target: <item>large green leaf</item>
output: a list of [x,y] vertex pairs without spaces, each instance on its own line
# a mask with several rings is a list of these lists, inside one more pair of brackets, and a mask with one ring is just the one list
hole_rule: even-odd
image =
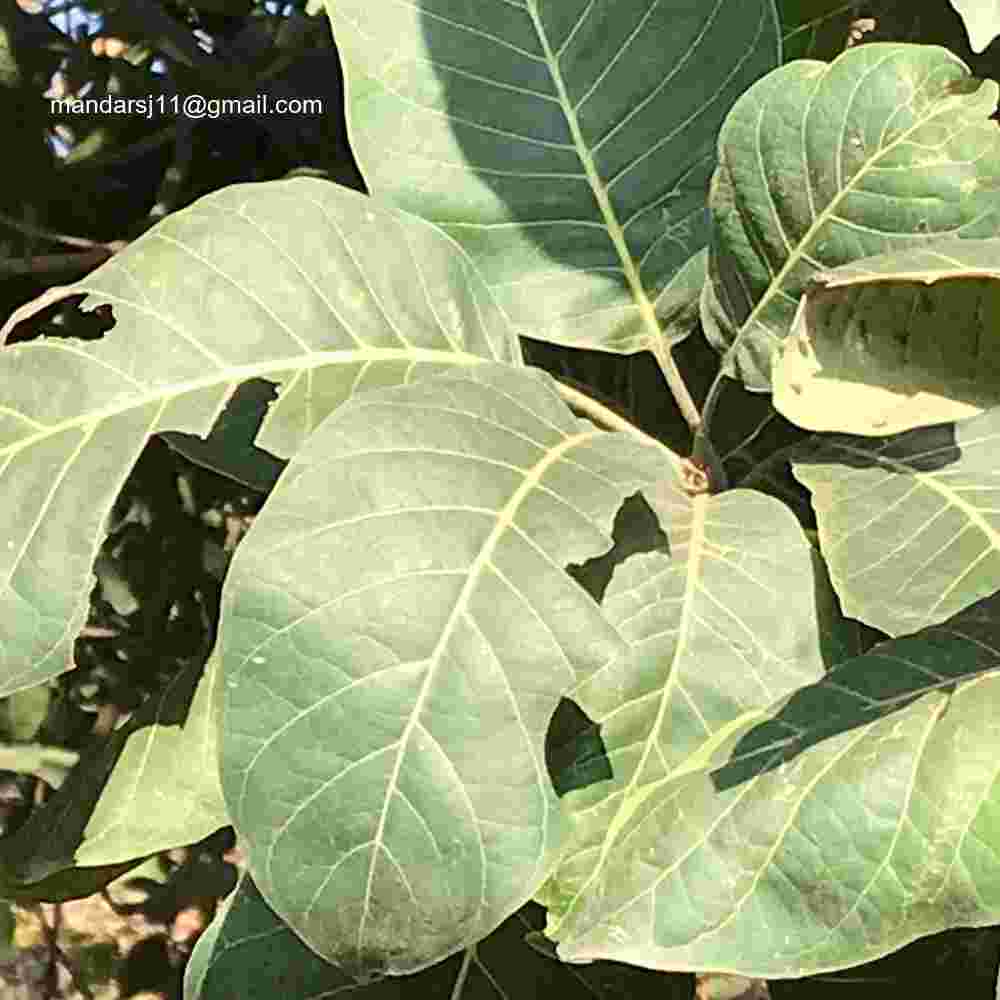
[[[268,412],[256,444],[286,459],[327,414],[359,390],[416,379],[446,368],[489,360],[520,361],[519,347],[463,251],[427,223],[325,181],[299,179],[271,184],[235,186],[215,193],[168,218],[82,281],[45,298],[45,302],[87,292],[87,305],[111,304],[118,325],[98,341],[47,338],[3,347],[0,351],[0,510],[5,529],[0,549],[0,695],[44,681],[70,667],[72,642],[87,614],[94,561],[112,504],[150,435],[163,430],[205,435],[241,382],[262,377],[281,384],[280,396]],[[36,304],[15,314],[0,335],[2,341],[15,322],[40,308]]]
[[[212,691],[217,659],[213,655],[203,675],[199,666],[180,673],[162,693],[151,698],[122,726],[82,753],[71,773],[15,833],[0,840],[0,896],[5,894],[3,879],[13,881],[23,899],[47,899],[52,885],[76,879],[81,872],[92,871],[96,877],[83,894],[89,895],[136,861],[164,850],[196,842],[229,823],[218,779],[217,727]],[[100,872],[110,873],[102,882]]]
[[73,855],[77,864],[92,865],[107,864],[197,842],[229,823],[218,778],[218,725],[212,696],[219,659],[213,654],[201,675],[190,669],[173,680],[160,695],[152,697],[135,715],[114,766],[84,830],[82,842]]
[[917,429],[888,439],[831,435],[813,438],[794,454],[793,475],[811,491],[821,548],[846,613],[890,635],[900,636],[943,621],[1000,587],[1000,462],[1000,408],[964,422]]
[[701,316],[706,335],[724,358],[723,371],[756,392],[770,390],[772,353],[788,334],[801,296],[815,273],[866,257],[902,250],[945,236],[994,238],[1000,231],[1000,131],[990,117],[997,104],[997,83],[972,79],[966,66],[947,50],[932,46],[878,43],[851,48],[829,64],[803,60],[781,67],[753,86],[738,101],[725,121],[719,140],[719,160],[709,200],[714,222],[707,283],[702,293]]
[[774,405],[787,418],[809,430],[885,436],[921,426],[970,417],[1000,403],[1000,240],[948,240],[921,249],[869,258],[818,275],[801,300],[789,335],[775,358],[773,374]]
[[738,94],[779,62],[778,24],[772,0],[676,0],[666,5],[640,0],[565,0],[559,3],[461,3],[427,0],[401,5],[390,0],[332,0],[326,5],[344,64],[349,139],[370,191],[438,224],[464,245],[518,332],[537,339],[624,353],[656,348],[691,331],[683,312],[692,290],[674,275],[707,240],[705,200],[720,124]]
[[821,680],[746,718],[698,771],[648,787],[610,845],[603,870],[558,927],[560,956],[571,962],[607,958],[653,968],[683,970],[715,969],[762,977],[794,977],[865,962],[943,927],[995,924],[1000,917],[1000,880],[996,860],[1000,843],[1000,595],[969,608],[947,624],[882,644],[832,670]]
[[669,556],[656,552],[634,556],[617,569],[602,603],[609,621],[629,644],[630,654],[568,693],[600,728],[614,778],[566,796],[563,801],[574,826],[573,843],[538,899],[549,907],[549,932],[562,942],[565,935],[561,925],[579,910],[598,906],[607,868],[614,865],[618,831],[647,795],[682,773],[700,770],[716,745],[739,723],[794,690],[821,677],[826,667],[860,652],[857,631],[842,621],[822,565],[795,517],[780,501],[753,491],[737,490],[695,498],[661,485],[650,498],[669,540]]
[[536,892],[561,845],[562,825],[544,754],[544,733],[563,692],[623,656],[627,646],[593,599],[563,570],[610,549],[612,522],[625,497],[659,480],[678,481],[680,465],[673,453],[626,434],[609,434],[571,416],[546,374],[506,366],[486,365],[421,383],[357,396],[329,419],[292,461],[236,553],[227,578],[220,629],[224,676],[222,782],[231,820],[249,844],[251,872],[269,904],[316,952],[357,976],[416,972],[483,938]]
[[[45,901],[53,902],[89,896],[145,860],[142,844],[128,845],[105,861],[99,852],[95,864],[85,860],[80,849],[86,840],[85,829],[131,730],[126,727],[110,734],[103,746],[83,752],[68,774],[61,775],[58,786],[41,805],[36,805],[25,823],[14,832],[0,839],[0,898],[30,902]],[[212,792],[212,772],[200,776],[200,784]],[[171,792],[159,796],[154,788],[150,797],[153,803],[167,801]],[[187,789],[178,791],[177,800],[183,804]],[[187,817],[198,828],[199,816]],[[213,804],[220,805],[221,799],[216,791]],[[216,822],[208,832],[222,824]],[[42,773],[49,781],[54,776]],[[179,846],[175,839],[169,846]]]

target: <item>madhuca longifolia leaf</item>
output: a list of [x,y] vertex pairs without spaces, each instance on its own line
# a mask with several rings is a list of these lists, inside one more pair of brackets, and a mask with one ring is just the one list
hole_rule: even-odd
[[649,933],[638,914],[649,907],[648,897],[629,902],[623,917],[606,905],[622,831],[645,802],[670,803],[670,790],[687,775],[700,773],[729,734],[775,701],[820,678],[827,668],[858,651],[855,631],[843,617],[817,554],[792,511],[780,501],[755,490],[737,489],[692,497],[664,482],[645,494],[669,541],[669,551],[639,552],[616,569],[601,606],[629,646],[629,653],[567,693],[592,722],[612,771],[611,780],[597,780],[567,791],[562,800],[572,830],[567,847],[536,899],[549,909],[546,935],[559,943],[560,956],[572,961],[589,957],[576,944],[582,921],[607,920],[608,949],[600,956],[661,968],[722,968],[718,961],[692,966],[649,965],[630,946],[634,933],[647,942]]
[[[116,324],[98,340],[44,338],[0,347],[0,619],[0,695],[39,683],[68,669],[73,641],[88,612],[94,556],[105,535],[107,515],[151,434],[178,431],[174,444],[219,429],[218,418],[239,386],[257,378],[279,387],[253,444],[268,455],[266,480],[341,402],[372,387],[411,382],[447,369],[489,361],[522,363],[517,340],[463,251],[428,223],[324,180],[300,179],[225,188],[170,216],[82,280],[17,311],[0,333],[0,344],[17,323],[55,301],[85,293],[84,307],[110,306]],[[245,481],[249,441],[232,472]],[[225,463],[211,446],[195,460]]]
[[[629,648],[592,596],[566,570],[610,549],[616,515],[627,498],[663,482],[680,491],[680,459],[648,438],[602,431],[571,414],[548,374],[507,365],[482,365],[415,384],[358,395],[332,415],[293,459],[235,555],[225,585],[219,640],[223,664],[221,773],[225,800],[234,825],[246,839],[255,882],[271,906],[318,954],[343,967],[401,975],[418,972],[479,941],[534,895],[563,845],[564,823],[546,761],[545,735],[564,692],[612,666]],[[600,748],[592,739],[586,751],[595,762]]]
[[926,427],[883,438],[837,435],[815,435],[793,454],[792,473],[810,491],[817,520],[820,547],[846,614],[895,637],[944,621],[997,589],[1000,578],[1000,462],[1000,408],[969,420]]
[[775,70],[744,93],[730,111],[720,134],[719,160],[708,199],[714,221],[706,284],[701,296],[701,319],[707,338],[723,356],[723,370],[755,391],[770,391],[772,354],[788,335],[801,296],[815,274],[864,258],[904,250],[945,237],[989,239],[1000,234],[1000,131],[991,117],[997,103],[998,87],[994,81],[974,79],[962,61],[944,48],[911,44],[873,43],[850,48],[830,63],[799,59]]
[[[995,860],[999,850],[996,746],[1000,740],[1000,595],[993,594],[940,625],[881,643],[741,721],[697,768],[648,788],[620,824],[597,877],[574,899],[555,932],[560,957],[568,962],[608,959],[667,970],[732,969],[745,976],[796,977],[870,961],[914,939],[951,926],[985,926],[1000,920],[1000,893]],[[611,737],[608,750],[613,762],[627,750]]]
[[624,354],[663,348],[684,338],[696,327],[698,294],[704,281],[709,218],[705,204],[721,122],[740,93],[780,62],[779,26],[772,0],[673,0],[655,5],[645,0],[562,0],[558,2],[447,4],[421,0],[402,6],[392,0],[339,0],[326,6],[344,65],[350,144],[371,192],[437,224],[465,248],[519,334],[539,340]]
[[788,336],[774,357],[773,404],[787,418],[805,429],[884,437],[918,427],[968,418],[1000,404],[1000,238],[979,240],[951,238],[914,250],[872,257],[821,274],[804,293]]

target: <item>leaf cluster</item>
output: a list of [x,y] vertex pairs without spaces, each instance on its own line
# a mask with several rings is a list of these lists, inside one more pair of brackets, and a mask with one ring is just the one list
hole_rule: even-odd
[[[47,792],[0,837],[0,893],[14,900],[62,900],[92,893],[154,854],[235,828],[249,864],[186,967],[186,997],[496,992],[517,964],[593,992],[605,960],[631,965],[637,974],[727,972],[753,980],[797,977],[866,962],[936,930],[998,923],[996,759],[1000,732],[1000,133],[993,119],[1000,87],[945,46],[886,37],[891,18],[840,23],[855,8],[742,2],[465,6],[339,0],[326,10],[342,63],[347,132],[364,184],[334,183],[335,172],[221,187],[183,207],[170,201],[95,270],[14,310],[0,334],[0,468],[5,532],[0,538],[0,694],[9,698],[12,746],[33,741],[29,771]],[[205,64],[174,13],[106,10],[221,94],[246,90],[238,64]],[[961,10],[977,51],[995,27]],[[52,745],[80,752],[70,771]]]

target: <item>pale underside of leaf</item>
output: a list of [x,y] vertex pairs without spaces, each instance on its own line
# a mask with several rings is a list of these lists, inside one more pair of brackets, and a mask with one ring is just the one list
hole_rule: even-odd
[[944,626],[878,646],[749,719],[719,747],[704,771],[666,783],[645,797],[620,831],[604,874],[561,929],[560,956],[567,961],[615,960],[663,970],[696,971],[708,968],[741,975],[774,978],[803,976],[872,960],[920,936],[948,927],[994,924],[1000,912],[1000,890],[995,871],[998,762],[994,750],[1000,734],[1000,621],[996,597],[983,601]]
[[319,953],[345,968],[401,974],[425,968],[483,937],[534,893],[562,843],[559,812],[544,762],[544,732],[562,693],[624,652],[624,642],[589,595],[563,571],[609,548],[612,521],[624,498],[662,478],[674,481],[680,472],[675,455],[626,435],[600,432],[573,417],[541,373],[487,365],[414,385],[360,396],[337,411],[296,458],[238,550],[227,580],[221,634],[225,679],[223,789],[233,822],[248,839],[255,881],[277,912]]
[[[148,713],[155,721],[131,733],[96,805],[74,859],[81,865],[100,865],[116,863],[199,841],[229,823],[218,775],[218,725],[213,710],[213,695],[218,667],[218,655],[213,655],[206,664],[189,705],[186,697],[180,706],[170,704],[176,679],[156,700],[163,708]],[[178,709],[184,707],[183,722]]]
[[887,438],[828,436],[805,445],[793,456],[793,474],[810,490],[817,519],[820,545],[845,613],[891,635],[904,635],[943,621],[996,590],[1000,576],[1000,486],[1000,410],[995,409],[958,425],[942,424]]
[[689,772],[699,772],[729,734],[778,698],[822,676],[827,660],[839,656],[823,645],[837,612],[828,581],[818,571],[812,548],[794,516],[779,500],[741,489],[694,499],[660,486],[650,498],[670,541],[670,558],[658,552],[634,557],[617,570],[604,602],[608,617],[629,644],[630,654],[572,691],[588,716],[598,721],[614,773],[613,779],[567,795],[563,801],[574,826],[572,843],[540,897],[549,909],[548,933],[575,954],[573,939],[581,914],[598,912],[608,870],[614,866],[622,832],[644,804]]
[[0,694],[34,685],[69,668],[72,639],[86,617],[94,562],[111,506],[149,436],[161,430],[206,435],[241,382],[265,378],[282,387],[257,436],[256,446],[287,458],[326,416],[354,393],[488,360],[520,364],[520,346],[459,246],[424,222],[323,180],[300,179],[225,188],[166,219],[78,284],[61,289],[59,297],[87,293],[86,305],[111,304],[117,325],[97,341],[45,338],[0,349],[0,469],[4,531],[0,538]]
[[784,416],[808,430],[885,436],[936,423],[965,419],[1000,404],[1000,239],[984,240],[950,240],[919,250],[876,258],[823,274],[804,294],[788,336],[775,358],[774,405]]

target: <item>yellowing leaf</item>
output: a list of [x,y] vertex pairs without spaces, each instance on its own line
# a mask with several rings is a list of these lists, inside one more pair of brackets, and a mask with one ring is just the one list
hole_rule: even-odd
[[926,425],[968,418],[1000,403],[1000,239],[970,240],[949,240],[914,251],[867,259],[823,274],[803,296],[788,336],[776,353],[773,377],[774,405],[785,417],[808,430],[884,436]]

